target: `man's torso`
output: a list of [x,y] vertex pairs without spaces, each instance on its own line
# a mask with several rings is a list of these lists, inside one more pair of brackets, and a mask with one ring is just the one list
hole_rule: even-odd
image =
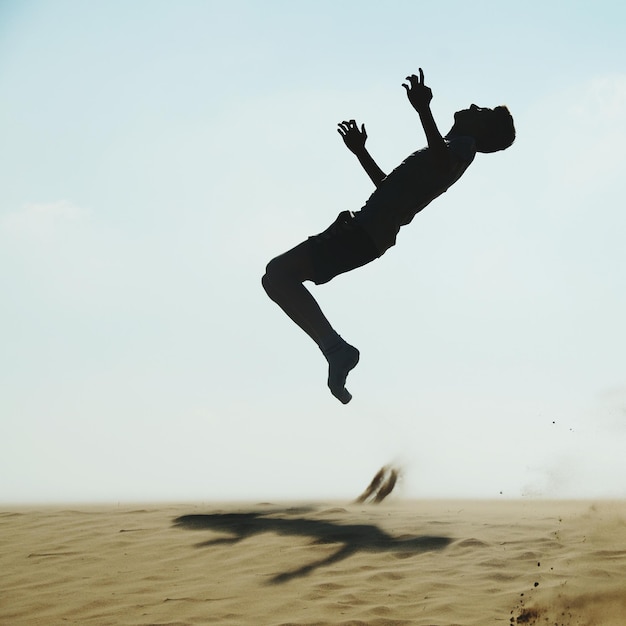
[[362,209],[355,214],[355,219],[370,236],[381,254],[394,244],[400,227],[411,222],[415,215],[458,180],[473,160],[476,151],[474,140],[469,137],[458,137],[447,142],[450,156],[450,166],[445,170],[436,169],[428,147],[413,153],[388,175],[370,197]]

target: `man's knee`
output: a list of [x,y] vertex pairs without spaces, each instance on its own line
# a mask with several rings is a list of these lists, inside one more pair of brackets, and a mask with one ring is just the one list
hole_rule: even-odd
[[274,283],[289,281],[299,280],[297,265],[292,262],[292,260],[288,254],[283,254],[273,259],[267,264],[265,274],[263,278],[266,281]]
[[307,280],[313,280],[313,264],[310,250],[306,242],[272,259],[267,265],[264,280],[274,284],[298,283],[302,283]]
[[265,273],[262,279],[264,285],[268,282],[277,281],[285,272],[284,264],[279,257],[277,257],[271,260],[270,260],[265,269]]
[[261,279],[261,283],[265,291],[269,294],[269,293],[271,289],[271,284],[268,277],[267,273],[263,275]]
[[262,277],[261,282],[264,289],[269,296],[272,298],[276,291],[276,286],[281,284],[287,277],[285,264],[283,259],[280,257],[276,257],[269,262],[266,267],[265,273]]

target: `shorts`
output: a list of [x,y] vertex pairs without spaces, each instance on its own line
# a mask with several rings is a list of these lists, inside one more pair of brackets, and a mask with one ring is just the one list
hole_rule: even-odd
[[374,243],[366,232],[356,221],[350,211],[343,211],[331,225],[324,232],[308,238],[308,242],[311,253],[314,272],[313,282],[318,285],[326,283],[336,276],[364,265],[379,257],[380,254]]

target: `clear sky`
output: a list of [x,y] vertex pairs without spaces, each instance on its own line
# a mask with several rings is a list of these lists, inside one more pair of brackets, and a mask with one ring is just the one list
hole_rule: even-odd
[[[406,497],[626,497],[626,217],[624,206],[626,123],[626,4],[615,1],[438,2],[390,1],[156,1],[2,0],[0,4],[0,325],[0,502],[352,498],[384,463],[398,463],[405,473],[399,491]],[[326,389],[326,364],[316,346],[267,298],[259,283],[267,260],[325,228],[341,210],[358,210],[374,188],[335,130],[346,117],[367,123],[369,150],[386,172],[426,142],[401,83],[421,66],[434,93],[432,108],[442,133],[449,129],[455,109],[506,103],[515,117],[518,139],[507,152],[478,156],[463,178],[400,233],[398,245],[373,264],[312,290],[341,335],[361,349],[361,362],[347,381],[355,399],[344,407]]]

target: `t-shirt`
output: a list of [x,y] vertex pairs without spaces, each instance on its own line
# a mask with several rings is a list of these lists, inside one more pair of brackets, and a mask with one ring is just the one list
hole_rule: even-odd
[[457,137],[446,141],[450,156],[448,169],[444,171],[436,168],[428,147],[413,153],[396,168],[386,176],[361,209],[355,213],[354,218],[370,236],[381,255],[395,244],[400,227],[410,223],[415,215],[458,180],[474,159],[476,153],[475,140],[471,137]]

